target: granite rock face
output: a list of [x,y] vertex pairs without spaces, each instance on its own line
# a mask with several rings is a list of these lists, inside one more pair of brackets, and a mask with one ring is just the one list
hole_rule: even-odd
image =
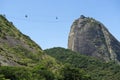
[[106,28],[102,23],[92,18],[86,17],[82,15],[81,16],[81,17],[73,22],[69,35],[68,44],[68,48],[72,50],[80,53],[83,54],[90,56],[92,56],[104,61],[107,62],[111,61],[111,60],[116,62],[120,62],[120,45],[119,41],[115,39],[115,38]]

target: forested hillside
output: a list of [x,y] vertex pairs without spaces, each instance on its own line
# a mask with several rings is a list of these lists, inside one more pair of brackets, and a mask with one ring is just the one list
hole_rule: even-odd
[[53,48],[45,50],[45,52],[49,55],[53,57],[64,64],[68,64],[73,67],[81,70],[81,69],[86,72],[89,74],[87,75],[90,75],[92,79],[92,80],[96,79],[94,80],[120,80],[120,66],[113,61],[106,63],[97,59],[93,57],[82,55],[78,53],[71,51],[71,50],[58,47],[54,48]]

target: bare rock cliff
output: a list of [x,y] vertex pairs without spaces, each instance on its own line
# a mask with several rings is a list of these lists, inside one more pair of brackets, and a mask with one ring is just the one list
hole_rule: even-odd
[[112,35],[106,28],[102,23],[92,18],[86,17],[82,15],[81,16],[81,17],[73,22],[69,35],[68,44],[68,48],[72,50],[86,55],[95,57],[104,61],[107,62],[111,61],[111,60],[116,62],[120,62],[120,44],[118,40],[117,41],[113,35],[112,37]]

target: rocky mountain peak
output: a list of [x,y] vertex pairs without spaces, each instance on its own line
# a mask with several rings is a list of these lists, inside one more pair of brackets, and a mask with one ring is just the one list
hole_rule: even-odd
[[68,48],[72,50],[80,53],[83,54],[90,56],[92,56],[98,58],[107,62],[112,60],[116,62],[119,62],[120,60],[120,45],[119,41],[115,39],[115,38],[107,29],[102,23],[92,18],[83,16],[82,14],[81,17],[73,22],[69,35],[68,44]]
[[81,14],[80,19],[84,19],[85,17],[86,16],[82,15]]

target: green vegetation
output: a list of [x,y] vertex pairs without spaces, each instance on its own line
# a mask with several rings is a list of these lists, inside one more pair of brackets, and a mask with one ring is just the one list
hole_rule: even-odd
[[4,16],[0,15],[0,56],[2,56],[0,64],[3,66],[10,65],[19,66],[17,65],[28,66],[32,66],[36,65],[36,63],[38,64],[42,59],[43,56],[44,58],[44,54],[39,46],[27,36],[23,34],[17,29],[16,28],[13,24],[13,23],[8,21]]
[[53,48],[45,50],[46,53],[51,56],[55,58],[59,61],[63,63],[63,64],[67,64],[66,63],[71,65],[71,67],[76,68],[81,70],[81,69],[86,72],[87,72],[90,77],[91,75],[92,80],[95,80],[93,79],[98,80],[120,80],[120,75],[119,77],[120,73],[120,67],[117,63],[116,65],[114,61],[113,63],[112,61],[108,63],[105,63],[99,60],[92,57],[86,56],[80,54],[67,49],[62,48],[58,47],[59,48]]
[[0,15],[0,80],[120,80],[120,76],[119,78],[120,72],[120,66],[116,64],[114,63],[116,62],[103,63],[103,62],[92,57],[85,56],[67,49],[62,48],[58,47],[59,48],[54,48],[48,49],[43,51],[35,42],[30,39],[30,37],[23,34],[18,30],[14,27],[13,23],[8,21],[4,16]]
[[2,66],[4,67],[0,67],[0,76],[1,74],[0,80],[2,79],[5,80],[5,79],[12,80],[54,80],[54,76],[52,72],[47,69],[43,68],[39,68],[39,70],[35,70],[34,68],[32,69],[33,68],[19,67],[14,67]]
[[77,68],[74,68],[68,65],[67,65],[59,70],[59,75],[54,73],[47,67],[42,65],[39,65],[32,68],[24,67],[16,67],[4,66],[0,67],[0,80],[92,80],[90,76],[84,72],[84,71]]
[[[12,23],[7,20],[4,16],[0,15],[0,80],[50,80],[47,78],[52,78],[51,80],[54,78],[58,78],[60,73],[59,70],[63,67],[59,67],[62,65],[56,62],[56,60],[49,56],[44,53],[38,45],[27,36],[23,34],[18,30],[16,29]],[[41,66],[43,67],[41,70]],[[42,72],[39,72],[40,71]]]
[[63,79],[64,80],[92,80],[90,76],[91,75],[89,75],[86,73],[84,73],[86,72],[78,68],[73,67],[69,64],[65,64],[65,66],[62,71]]

